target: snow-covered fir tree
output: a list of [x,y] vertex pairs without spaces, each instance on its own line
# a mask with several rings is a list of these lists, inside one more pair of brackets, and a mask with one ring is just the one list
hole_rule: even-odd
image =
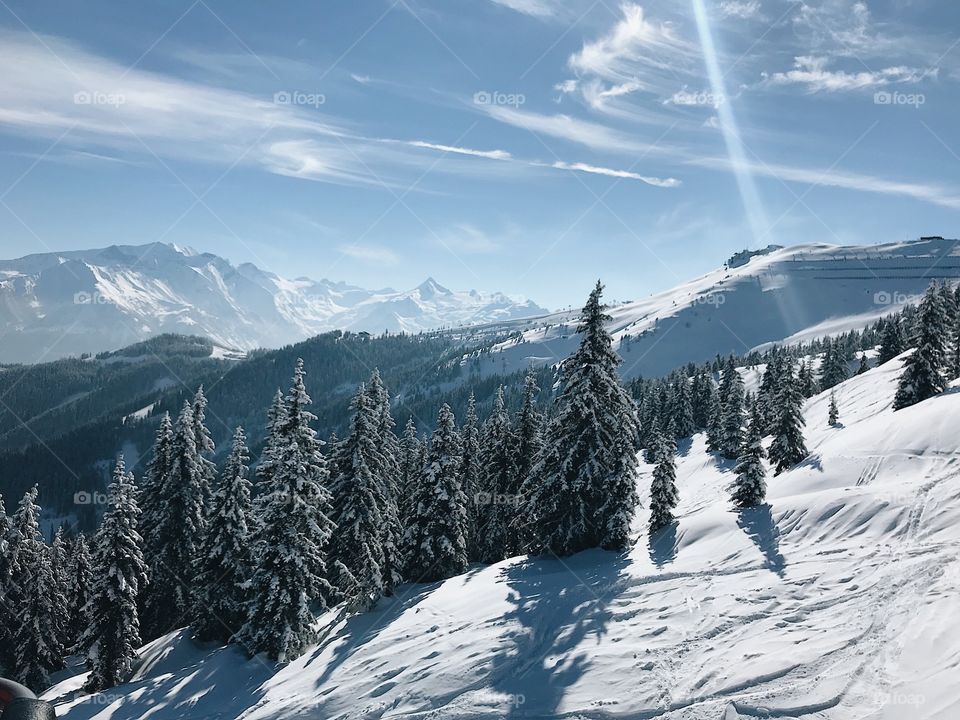
[[389,393],[384,384],[378,369],[374,369],[369,382],[368,393],[374,417],[377,441],[381,459],[379,466],[374,469],[376,479],[380,487],[379,494],[380,510],[383,526],[381,541],[383,558],[382,574],[383,578],[383,593],[388,596],[392,595],[396,586],[403,581],[403,567],[402,548],[403,524],[400,516],[398,480],[400,473],[400,443],[394,431],[395,425],[391,412]]
[[204,536],[206,519],[205,497],[207,493],[203,465],[198,454],[192,403],[185,402],[176,422],[170,452],[170,466],[160,490],[161,505],[157,510],[156,524],[151,530],[150,583],[146,601],[147,613],[151,623],[151,635],[161,635],[185,624],[194,605],[195,577],[201,544]]
[[736,476],[733,486],[732,501],[737,508],[747,508],[762,504],[765,500],[766,492],[765,470],[763,460],[765,453],[762,444],[764,420],[755,404],[734,471]]
[[497,392],[491,414],[483,426],[480,449],[480,490],[474,499],[477,505],[478,559],[484,563],[495,563],[507,557],[511,550],[513,530],[513,510],[518,492],[514,490],[517,471],[515,462],[513,429],[505,406],[504,391],[502,385]]
[[[148,576],[152,578],[162,578],[163,569],[161,555],[163,549],[160,533],[165,507],[163,496],[164,489],[169,481],[171,470],[174,433],[169,413],[163,413],[156,432],[151,458],[147,465],[143,480],[138,492],[138,506],[141,512],[139,525],[143,543],[143,554],[148,567]],[[138,598],[139,605],[142,637],[148,640],[157,637],[168,628],[168,620],[162,597],[155,597],[150,586]]]
[[769,457],[777,474],[791,468],[805,458],[808,454],[803,435],[804,420],[802,412],[803,400],[797,380],[789,363],[784,366],[776,398],[777,418],[773,428],[773,440],[769,449]]
[[92,559],[86,537],[80,533],[72,544],[69,576],[70,586],[68,597],[68,622],[65,642],[71,651],[76,645],[90,621],[86,613],[87,604],[92,596],[93,578],[93,570]]
[[635,403],[620,383],[618,371],[619,360],[604,324],[608,319],[601,301],[603,286],[598,282],[584,307],[578,329],[582,341],[577,351],[562,364],[557,414],[546,431],[544,450],[531,474],[523,493],[524,524],[529,532],[533,552],[567,555],[592,547],[620,550],[629,546],[629,529],[638,501],[635,485],[636,457],[639,441],[639,431]]
[[222,474],[212,497],[207,519],[207,526],[198,561],[192,626],[197,639],[227,642],[245,621],[249,593],[245,584],[252,572],[250,521],[251,513],[251,484],[248,476],[249,466],[249,453],[243,428],[239,426],[234,433],[230,452],[225,462]]
[[[477,414],[475,397],[472,391],[469,396],[466,415],[460,431],[462,460],[460,475],[462,488],[466,499],[467,519],[467,539],[468,557],[472,560],[478,560],[480,553],[478,530],[481,515],[478,500],[480,496],[480,467],[481,432]],[[406,458],[406,449],[403,454]]]
[[362,611],[370,608],[386,593],[384,539],[386,528],[382,512],[385,501],[381,480],[377,475],[384,462],[378,431],[379,417],[366,388],[362,384],[354,396],[351,407],[353,412],[350,432],[340,448],[330,484],[333,509],[332,518],[337,528],[331,538],[328,563],[332,576],[332,584],[349,608]]
[[842,344],[838,341],[833,341],[828,337],[824,342],[825,348],[819,383],[822,390],[830,389],[848,379],[849,375],[847,363]]
[[119,685],[128,678],[137,657],[136,652],[141,643],[137,602],[137,596],[147,582],[147,567],[141,552],[141,538],[138,532],[139,513],[133,476],[125,470],[122,456],[117,463],[108,493],[107,509],[94,541],[94,570],[90,596],[85,611],[89,624],[78,643],[87,655],[86,663],[90,674],[84,688],[93,692]]
[[861,375],[869,371],[870,367],[869,362],[867,358],[866,353],[861,353],[859,360],[859,365],[855,375]]
[[531,367],[525,377],[521,407],[516,416],[514,457],[515,471],[515,481],[510,493],[509,533],[510,539],[508,550],[510,555],[519,554],[528,546],[530,538],[526,536],[521,514],[516,511],[521,500],[524,486],[542,452],[543,444],[544,417],[537,407],[537,396],[540,392],[535,373]]
[[675,390],[673,394],[672,412],[671,413],[675,428],[675,435],[679,439],[692,437],[696,429],[694,422],[691,389],[689,380],[684,373],[679,373],[675,376],[674,383]]
[[881,343],[877,359],[877,364],[882,365],[900,354],[906,349],[901,323],[898,317],[887,318],[881,339]]
[[0,493],[0,667],[12,669],[14,662],[14,647],[12,643],[11,633],[16,623],[16,614],[14,608],[15,599],[12,590],[11,578],[12,574],[12,547],[10,538],[11,528],[10,518],[7,516],[3,497]]
[[310,423],[316,418],[308,409],[311,401],[306,389],[303,360],[298,359],[291,388],[284,399],[282,411],[275,416],[273,438],[265,450],[260,465],[267,465],[262,476],[269,479],[259,504],[262,515],[254,548],[254,572],[250,581],[251,600],[246,621],[237,638],[252,654],[264,652],[283,663],[298,657],[316,638],[312,608],[325,608],[334,591],[327,580],[326,549],[334,528],[331,518],[330,496],[326,486],[328,475],[320,444]]
[[11,639],[14,648],[13,679],[38,692],[49,686],[49,674],[63,668],[64,649],[59,636],[62,607],[56,605],[62,601],[57,590],[58,580],[54,578],[50,555],[42,537],[39,524],[40,508],[36,503],[38,490],[35,485],[23,497],[13,518],[10,539],[11,545],[12,571],[10,577],[9,594],[16,616]]
[[465,571],[468,562],[466,543],[466,498],[462,491],[459,474],[462,461],[460,439],[457,432],[454,414],[448,405],[444,403],[439,412],[435,430],[431,438],[427,459],[416,491],[414,509],[405,533],[405,545],[408,549],[408,579],[414,582],[429,582],[448,578]]
[[414,420],[410,416],[405,426],[401,447],[400,480],[398,491],[398,501],[401,520],[404,529],[408,526],[413,507],[413,500],[423,466],[423,449]]
[[832,427],[837,425],[839,418],[839,411],[836,400],[835,394],[831,391],[828,413],[828,424]]
[[200,468],[200,473],[204,504],[209,505],[216,474],[216,466],[209,458],[215,451],[215,444],[205,423],[208,402],[204,392],[203,385],[200,385],[193,399],[192,407],[194,427],[194,437],[196,444],[196,452],[197,462]]
[[65,538],[63,526],[60,526],[55,533],[51,543],[46,549],[54,582],[50,590],[53,596],[56,631],[61,650],[68,648],[71,642],[68,636],[69,632],[69,601],[71,586],[70,566],[67,542]]
[[818,392],[818,387],[809,363],[805,360],[802,360],[798,372],[798,381],[801,394],[805,398],[809,398]]
[[723,409],[720,449],[721,454],[728,459],[736,459],[743,440],[744,388],[743,382],[732,358],[730,358],[724,371],[722,390],[724,404]]
[[676,483],[675,448],[672,438],[659,432],[654,440],[656,458],[650,490],[650,512],[649,531],[652,535],[675,520],[673,512],[679,501],[679,495]]
[[[723,407],[720,399],[718,390],[714,389],[710,394],[707,426],[706,431],[707,447],[710,452],[721,452],[723,430]],[[647,462],[653,462],[651,457]]]
[[894,401],[894,409],[898,410],[923,401],[940,393],[946,388],[948,364],[947,353],[947,342],[950,331],[941,293],[933,283],[928,289],[918,308],[918,324],[914,351],[905,360]]

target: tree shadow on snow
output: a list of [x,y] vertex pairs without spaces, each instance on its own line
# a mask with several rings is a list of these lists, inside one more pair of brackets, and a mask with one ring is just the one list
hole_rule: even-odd
[[786,560],[780,552],[780,532],[773,518],[769,503],[751,508],[743,509],[738,512],[738,525],[758,548],[765,557],[765,566],[780,577],[785,575]]
[[678,524],[675,520],[667,526],[648,536],[648,550],[651,561],[658,569],[662,569],[665,565],[672,563],[676,559],[679,540],[677,533]]
[[591,664],[590,645],[600,642],[614,616],[609,606],[627,586],[628,581],[622,572],[629,562],[624,554],[591,549],[569,558],[542,557],[533,558],[505,569],[503,578],[509,590],[508,600],[513,607],[503,618],[507,625],[520,625],[507,639],[508,643],[494,655],[491,666],[490,687],[503,696],[503,717],[554,717],[568,688],[579,680]]
[[682,457],[686,457],[689,453],[692,447],[693,442],[693,438],[685,438],[677,440],[677,455]]

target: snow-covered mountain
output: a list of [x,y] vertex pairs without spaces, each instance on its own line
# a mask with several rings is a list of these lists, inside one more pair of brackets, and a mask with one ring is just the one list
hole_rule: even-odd
[[[956,240],[925,238],[917,241],[871,246],[802,245],[783,248],[773,246],[757,253],[737,253],[726,266],[662,293],[611,308],[611,328],[624,361],[623,376],[660,376],[686,363],[706,361],[719,354],[742,353],[772,343],[791,342],[862,328],[873,320],[918,300],[933,279],[960,280],[960,249]],[[529,362],[557,362],[575,350],[577,309],[510,324],[523,337],[500,343],[485,365],[494,372],[525,367]]]
[[0,261],[0,362],[35,362],[69,355],[115,349],[164,332],[204,335],[226,348],[276,347],[334,329],[373,332],[412,331],[505,321],[547,312],[530,300],[494,293],[448,291],[431,278],[416,288],[403,292],[387,289],[373,291],[327,280],[286,279],[247,263],[237,266],[213,254],[197,253],[166,244],[156,243],[142,246],[112,246],[101,249],[32,255],[15,260]]
[[[731,466],[707,452],[702,434],[681,446],[677,461],[680,501],[677,530],[647,545],[647,510],[640,509],[633,527],[638,543],[625,555],[592,550],[561,560],[518,557],[435,584],[403,586],[371,612],[346,619],[334,612],[319,617],[323,641],[284,668],[246,657],[236,648],[197,647],[180,631],[147,645],[133,680],[99,696],[75,695],[83,676],[67,679],[47,692],[62,719],[167,720],[326,718],[333,720],[384,718],[518,718],[713,720],[766,717],[841,720],[943,720],[960,717],[960,612],[960,488],[955,428],[960,424],[960,395],[954,390],[893,414],[891,404],[903,357],[836,386],[841,425],[828,427],[829,391],[806,402],[808,460],[769,481],[768,506],[736,514],[728,502]],[[651,466],[643,465],[637,482],[643,506],[648,506]]]

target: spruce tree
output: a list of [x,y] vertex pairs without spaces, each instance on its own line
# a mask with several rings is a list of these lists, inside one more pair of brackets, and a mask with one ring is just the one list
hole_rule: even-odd
[[480,450],[480,480],[481,492],[477,495],[479,558],[480,562],[491,564],[500,561],[512,553],[512,509],[515,505],[516,492],[512,493],[517,472],[515,463],[513,431],[505,405],[503,386],[496,393],[492,413],[484,424]]
[[653,474],[650,492],[650,511],[649,531],[652,535],[675,520],[673,512],[679,502],[679,495],[676,483],[675,450],[672,439],[659,433],[654,441],[656,449],[656,464]]
[[721,454],[728,459],[736,459],[743,439],[744,391],[743,382],[731,357],[724,372],[724,379],[723,383],[725,390],[720,447]]
[[732,499],[735,506],[742,509],[762,504],[765,500],[766,491],[765,472],[763,461],[765,453],[762,444],[764,420],[755,405],[734,472],[736,477]]
[[801,362],[798,374],[798,379],[800,391],[804,398],[809,398],[816,394],[818,390],[817,384],[815,380],[809,364],[805,360]]
[[71,653],[74,649],[91,620],[86,613],[87,604],[92,596],[94,572],[90,551],[85,536],[81,533],[74,541],[71,554],[70,571],[70,590],[68,596],[68,626],[66,642]]
[[423,451],[414,420],[411,416],[405,426],[401,447],[400,482],[398,490],[398,501],[402,527],[407,528],[413,508],[413,500],[423,467]]
[[894,402],[894,409],[898,410],[923,401],[940,393],[946,388],[947,363],[946,342],[949,332],[946,313],[943,307],[942,296],[935,285],[931,285],[921,302],[919,307],[918,326],[914,352],[905,360]]
[[414,582],[428,582],[449,578],[466,570],[468,560],[466,544],[466,499],[462,490],[459,474],[462,461],[460,439],[456,430],[455,418],[449,406],[444,403],[439,412],[435,430],[432,436],[426,462],[415,496],[415,508],[405,534],[405,545],[408,549],[408,563],[407,578]]
[[861,353],[860,358],[858,369],[855,375],[861,375],[870,370],[870,366],[865,353]]
[[787,364],[782,375],[776,398],[778,414],[773,430],[773,441],[769,450],[769,458],[778,474],[794,466],[809,454],[803,436],[804,419],[802,414],[803,398],[791,366]]
[[84,611],[89,624],[81,637],[79,645],[86,652],[89,674],[85,689],[95,692],[117,685],[127,680],[137,656],[136,651],[141,643],[137,605],[137,596],[147,582],[147,567],[142,555],[141,538],[137,531],[139,516],[133,476],[125,471],[122,456],[117,463],[108,493],[107,509],[95,539],[95,563],[90,598]]
[[675,389],[672,415],[675,427],[675,434],[678,439],[691,437],[695,430],[690,384],[685,374],[679,372],[675,379]]
[[72,643],[69,634],[69,610],[68,599],[70,595],[71,583],[70,568],[67,543],[64,537],[63,526],[60,526],[55,533],[52,541],[47,550],[51,572],[54,582],[50,589],[54,611],[53,619],[56,633],[61,651],[66,654],[65,649]]
[[200,385],[193,399],[192,407],[194,427],[194,437],[196,445],[196,456],[199,467],[203,501],[205,506],[209,506],[216,475],[216,465],[208,458],[215,453],[215,444],[205,423],[208,402],[204,392],[203,385]]
[[837,425],[839,418],[839,410],[836,401],[835,394],[831,391],[828,415],[828,423],[831,427],[835,427]]
[[877,360],[877,365],[882,365],[900,354],[906,349],[900,321],[895,315],[887,320],[883,333]]
[[192,627],[198,640],[227,642],[242,625],[245,619],[249,594],[245,584],[252,572],[250,521],[251,513],[251,484],[248,477],[249,455],[244,430],[239,426],[234,433],[231,449],[224,466],[220,481],[213,494],[207,520],[207,529],[198,559]]
[[[155,581],[164,576],[162,561],[163,544],[160,532],[163,527],[163,518],[166,510],[163,493],[170,480],[172,465],[174,432],[169,413],[164,413],[157,429],[151,458],[147,466],[142,485],[138,492],[138,506],[141,512],[139,525],[143,541],[143,554],[148,567],[148,576]],[[160,584],[156,582],[144,590],[138,599],[143,639],[149,640],[157,637],[168,628],[164,599],[160,597],[154,598],[153,590]]]
[[13,546],[11,539],[11,526],[10,519],[7,515],[2,494],[0,494],[0,667],[12,669],[14,664],[14,647],[12,643],[12,631],[16,624],[15,599],[12,586],[13,558],[12,559]]
[[316,638],[312,607],[325,608],[333,590],[327,581],[326,548],[335,527],[330,519],[330,497],[326,485],[328,473],[315,432],[309,424],[316,418],[307,409],[311,401],[306,389],[303,361],[298,359],[292,386],[284,399],[282,411],[277,414],[268,456],[262,459],[263,477],[269,478],[260,505],[263,514],[254,548],[254,571],[250,584],[251,599],[246,621],[237,638],[252,654],[264,652],[273,659],[286,662],[299,657]]
[[848,379],[849,375],[847,364],[842,344],[839,340],[832,341],[829,337],[825,341],[825,352],[820,377],[820,386],[822,390],[830,389]]
[[522,521],[522,514],[517,511],[523,499],[523,489],[543,449],[543,434],[544,418],[537,408],[537,396],[540,391],[534,370],[530,367],[525,378],[522,403],[516,418],[515,429],[515,481],[510,493],[509,501],[509,543],[508,552],[512,555],[522,553],[529,544],[530,539]]
[[584,307],[578,329],[581,339],[579,349],[562,363],[557,414],[547,429],[544,451],[531,474],[523,495],[524,523],[529,532],[533,552],[568,555],[593,546],[620,551],[630,544],[629,528],[638,502],[635,479],[639,432],[635,403],[620,383],[618,372],[619,358],[613,350],[611,339],[604,325],[608,319],[601,301],[603,286],[598,282]]
[[718,391],[715,389],[710,393],[709,404],[708,423],[706,428],[707,448],[710,452],[720,452],[722,446],[724,414]]
[[353,415],[350,432],[341,448],[331,484],[333,519],[337,528],[330,541],[329,562],[334,586],[349,608],[362,611],[373,607],[385,592],[385,556],[383,539],[386,529],[383,514],[385,499],[377,473],[384,461],[379,440],[378,414],[365,387],[361,385],[352,402]]
[[[479,560],[480,548],[478,529],[481,516],[478,500],[481,496],[480,433],[479,421],[477,415],[474,393],[472,391],[469,396],[466,416],[460,432],[462,443],[462,462],[460,472],[462,488],[466,499],[467,517],[467,539],[468,557],[472,560]],[[404,450],[404,457],[408,456]]]

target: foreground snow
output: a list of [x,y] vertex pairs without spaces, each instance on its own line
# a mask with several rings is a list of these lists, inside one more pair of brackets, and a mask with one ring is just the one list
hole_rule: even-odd
[[[827,396],[812,398],[807,407],[809,459],[795,470],[770,480],[770,506],[740,514],[729,511],[726,488],[733,474],[706,452],[700,435],[681,449],[679,525],[647,545],[644,510],[635,522],[640,541],[627,557],[593,550],[564,560],[516,558],[434,585],[403,586],[397,598],[382,602],[377,611],[345,621],[333,612],[319,620],[329,630],[320,646],[279,671],[232,648],[199,648],[176,633],[144,648],[143,663],[133,681],[102,696],[70,698],[83,678],[69,678],[46,694],[59,702],[58,715],[71,719],[259,718],[624,718],[729,719],[745,717],[937,719],[960,717],[960,558],[960,481],[957,477],[956,429],[960,424],[960,396],[952,392],[895,414],[889,408],[900,363],[896,360],[836,388],[843,428],[827,428]],[[644,466],[639,485],[645,502],[651,467]]]

